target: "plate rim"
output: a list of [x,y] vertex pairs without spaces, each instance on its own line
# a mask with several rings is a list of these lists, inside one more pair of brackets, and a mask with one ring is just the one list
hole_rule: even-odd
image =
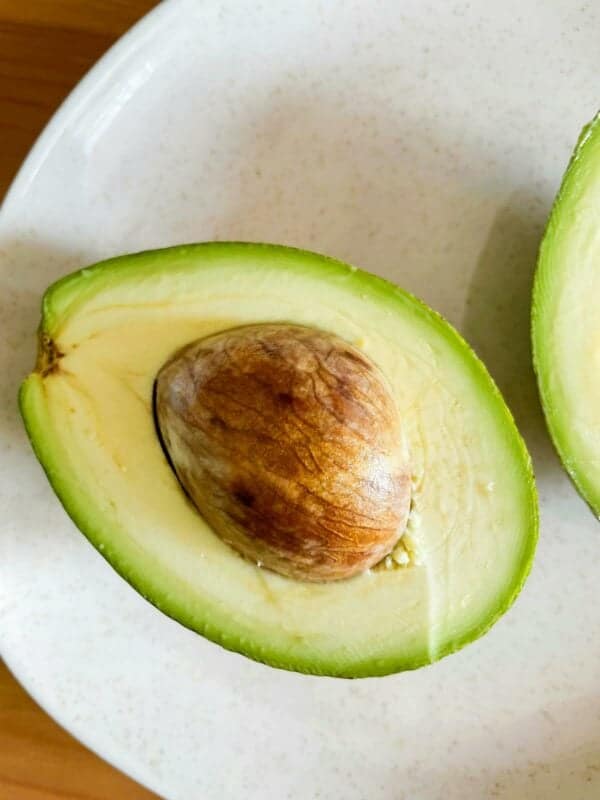
[[12,179],[0,203],[0,221],[18,199],[19,193],[26,190],[41,168],[52,148],[61,137],[73,117],[94,89],[110,72],[113,67],[117,66],[121,58],[129,54],[142,36],[158,27],[167,15],[174,13],[174,8],[181,0],[158,0],[158,3],[135,22],[102,54],[82,76],[59,104],[33,142]]

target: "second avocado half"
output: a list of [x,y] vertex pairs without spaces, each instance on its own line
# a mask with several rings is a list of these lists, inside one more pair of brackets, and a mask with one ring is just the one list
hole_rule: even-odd
[[532,313],[532,327],[534,362],[543,406],[549,430],[562,462],[573,481],[596,515],[600,517],[600,426],[598,422],[600,402],[600,323],[596,298],[600,295],[599,243],[600,217],[600,114],[582,130],[555,201],[542,242],[535,279]]

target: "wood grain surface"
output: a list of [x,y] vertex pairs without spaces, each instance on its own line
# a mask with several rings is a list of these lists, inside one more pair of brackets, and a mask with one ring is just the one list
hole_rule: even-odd
[[[82,76],[124,31],[156,4],[156,0],[0,0],[0,198],[4,195],[23,158],[59,104]],[[87,750],[49,718],[23,690],[0,662],[0,800],[144,800],[155,796],[140,787]]]

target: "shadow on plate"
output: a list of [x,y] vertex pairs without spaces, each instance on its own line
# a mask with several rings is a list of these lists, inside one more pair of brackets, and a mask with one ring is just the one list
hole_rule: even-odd
[[465,314],[462,327],[463,333],[491,372],[512,411],[519,428],[531,449],[538,477],[556,477],[561,467],[547,434],[532,362],[530,330],[531,320],[531,295],[538,250],[550,203],[521,190],[513,192],[496,214],[472,277],[466,300]]

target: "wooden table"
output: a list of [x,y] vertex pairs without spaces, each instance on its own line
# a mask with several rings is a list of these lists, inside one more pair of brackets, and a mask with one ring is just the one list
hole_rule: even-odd
[[[0,0],[0,198],[4,193],[33,142],[60,102],[95,61],[122,33],[155,4],[157,0]],[[0,799],[5,800],[139,800],[156,797],[125,777],[87,750],[59,727],[32,701],[0,662]]]

